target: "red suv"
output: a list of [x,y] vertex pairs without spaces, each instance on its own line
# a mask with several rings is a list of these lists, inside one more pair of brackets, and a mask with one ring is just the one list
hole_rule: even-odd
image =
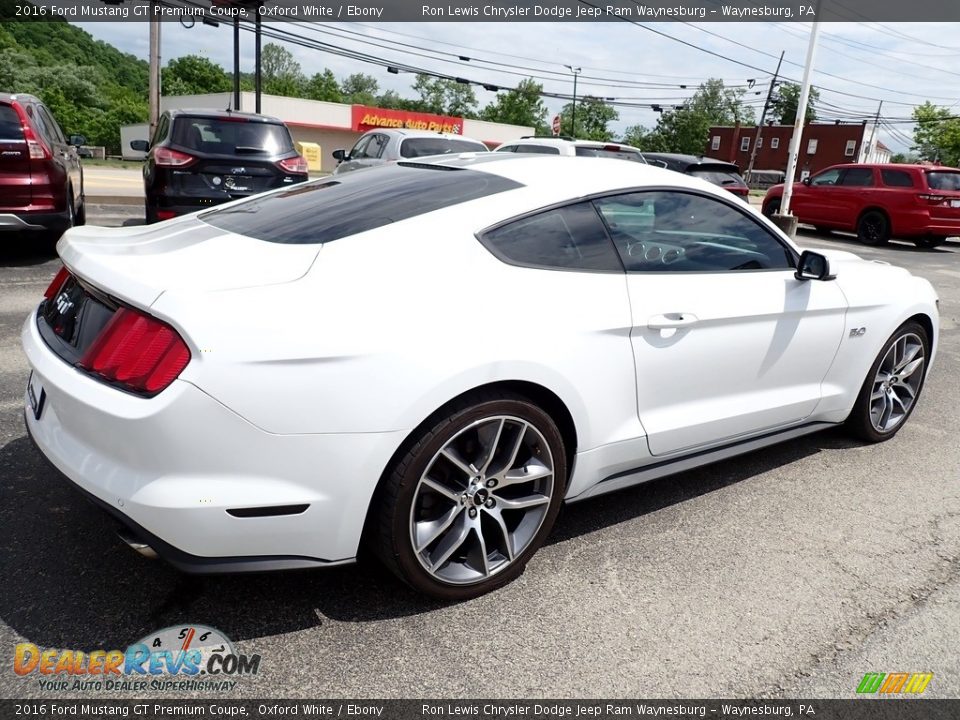
[[[814,226],[820,231],[840,230],[856,232],[860,241],[869,245],[884,244],[892,237],[912,240],[918,247],[931,248],[942,244],[947,237],[960,235],[960,170],[941,166],[894,164],[845,164],[830,167],[794,186],[789,210],[800,222]],[[783,190],[783,185],[775,185],[768,190],[763,203],[763,213],[768,216],[779,212]]]
[[72,136],[68,141],[50,112],[39,99],[31,95],[0,93],[0,230],[18,233],[41,230],[54,232],[57,236],[70,226],[83,224],[85,215],[82,169],[76,147],[85,143],[83,136]]

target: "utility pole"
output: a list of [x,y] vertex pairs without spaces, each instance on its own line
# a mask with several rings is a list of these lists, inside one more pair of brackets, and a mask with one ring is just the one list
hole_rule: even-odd
[[256,5],[255,28],[255,112],[259,114],[261,110],[262,78],[261,63],[261,15],[259,11],[263,3],[258,1]]
[[152,138],[159,118],[160,96],[161,92],[160,81],[160,44],[161,24],[155,13],[157,6],[156,0],[151,0],[150,4],[151,18],[149,24],[149,71],[148,84],[149,106],[149,123],[150,137]]
[[239,16],[235,15],[233,19],[233,90],[233,109],[237,111],[241,110],[240,81],[240,25]]
[[871,131],[869,141],[868,141],[865,153],[861,153],[862,157],[861,162],[870,162],[869,156],[873,151],[876,133],[880,118],[882,106],[882,99],[879,104],[872,130]]
[[[819,28],[819,21],[814,21],[811,28],[806,60],[793,135],[790,144],[790,153],[779,215],[790,216],[790,201],[792,197],[794,181],[800,149],[810,89],[810,82],[816,51]],[[816,9],[816,15],[819,16],[820,4],[819,2]],[[795,230],[796,225],[794,220],[793,229]]]
[[749,183],[762,135],[762,130],[768,110],[772,101],[772,97],[777,83],[779,73],[785,52],[786,51],[782,51],[774,74],[771,80],[765,103],[761,114],[748,165],[745,173],[747,182]]
[[565,65],[572,73],[574,78],[573,85],[573,93],[572,114],[571,123],[572,129],[571,136],[576,140],[576,111],[577,89],[577,79],[578,75],[581,71],[581,67],[574,67],[570,65]]

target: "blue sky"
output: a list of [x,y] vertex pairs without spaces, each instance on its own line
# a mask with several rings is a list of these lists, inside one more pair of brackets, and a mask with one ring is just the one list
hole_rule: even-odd
[[[589,94],[639,103],[679,104],[704,78],[720,77],[729,85],[749,86],[746,99],[758,112],[781,50],[786,53],[781,75],[800,80],[811,26],[805,23],[644,23],[656,33],[628,23],[499,23],[264,23],[264,27],[286,30],[348,50],[358,50],[382,59],[508,87],[533,74],[547,91],[572,93],[572,77],[565,66],[581,67],[577,95]],[[912,131],[908,120],[913,106],[929,99],[937,105],[960,108],[960,41],[934,23],[822,23],[815,64],[814,84],[821,88],[820,117],[850,119],[873,116],[881,99],[887,124],[880,129],[880,139],[895,151],[907,149]],[[161,51],[163,62],[185,54],[201,54],[229,69],[232,65],[232,31],[227,25],[186,27],[170,22],[163,24]],[[283,43],[295,56],[308,76],[329,67],[339,79],[357,71],[375,75],[381,86],[411,97],[412,75],[388,73],[385,68],[323,51]],[[148,57],[148,26],[141,22],[77,24],[94,36],[138,57]],[[653,127],[658,116],[652,109],[619,107],[620,119],[613,126],[618,133],[633,123]],[[253,70],[253,34],[241,33],[242,69]],[[475,88],[481,106],[493,98],[493,92]],[[551,114],[558,111],[563,101],[547,101]]]

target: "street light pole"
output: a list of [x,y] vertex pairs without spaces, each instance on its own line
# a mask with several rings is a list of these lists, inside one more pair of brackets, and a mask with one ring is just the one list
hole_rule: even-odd
[[152,137],[158,121],[159,115],[161,89],[160,84],[160,34],[161,24],[155,13],[156,7],[156,0],[151,0],[150,6],[151,14],[149,25],[149,67],[148,84],[149,106],[149,119],[150,137]]
[[583,70],[579,67],[576,67],[569,65],[564,66],[569,69],[573,75],[574,80],[573,85],[573,92],[572,115],[571,122],[572,130],[571,135],[575,140],[576,136],[576,112],[577,90],[577,80],[578,74]]
[[[815,56],[819,26],[819,21],[813,21],[810,36],[797,111],[794,130],[790,145],[790,153],[779,215],[790,215],[790,201],[792,197],[794,181],[802,139],[810,88],[810,82]],[[819,2],[816,11],[819,13]]]

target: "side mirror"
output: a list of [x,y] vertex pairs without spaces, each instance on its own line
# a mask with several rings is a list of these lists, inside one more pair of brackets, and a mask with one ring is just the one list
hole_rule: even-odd
[[78,147],[86,144],[86,137],[82,135],[72,135],[69,139],[69,143],[70,145]]
[[345,149],[337,149],[332,152],[332,157],[338,161],[338,162],[342,162],[347,159],[347,155]]
[[149,142],[146,140],[133,140],[129,143],[132,150],[143,152],[147,152],[149,149]]
[[796,279],[801,280],[832,280],[837,276],[830,274],[830,269],[829,260],[823,255],[814,251],[804,250],[800,256],[795,275]]
[[811,180],[810,177],[806,177],[801,181],[803,185],[809,186],[811,184]]

